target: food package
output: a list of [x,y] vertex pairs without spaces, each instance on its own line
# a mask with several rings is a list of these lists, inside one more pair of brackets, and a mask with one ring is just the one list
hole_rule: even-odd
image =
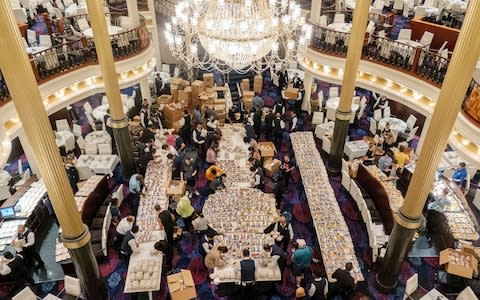
[[299,91],[297,88],[287,88],[285,91],[285,98],[292,100],[296,100],[298,99],[298,95]]
[[203,74],[203,78],[204,86],[207,88],[213,88],[214,84],[214,77],[213,73],[205,73]]
[[440,252],[439,257],[439,265],[446,265],[445,268],[446,272],[462,277],[471,279],[473,274],[474,273],[478,273],[478,262],[472,253],[471,253],[456,249],[448,248]]
[[173,96],[171,95],[167,95],[166,94],[159,96],[157,99],[157,103],[162,104],[169,104],[173,102]]
[[273,177],[279,170],[279,166],[280,168],[281,161],[277,159],[268,158],[264,160],[264,162],[263,167],[266,175],[270,177]]
[[172,300],[176,300],[195,299],[196,295],[195,284],[190,270],[184,270],[182,269],[180,273],[178,273],[167,276],[167,281],[168,287],[170,294]]
[[241,83],[241,88],[242,92],[245,92],[250,90],[250,80],[248,79],[243,79]]
[[260,74],[256,74],[254,78],[254,89],[253,87],[254,92],[259,93],[262,91],[263,87],[263,76]]
[[271,142],[260,142],[258,144],[260,151],[262,157],[271,157],[275,156],[276,151],[277,153],[275,145]]

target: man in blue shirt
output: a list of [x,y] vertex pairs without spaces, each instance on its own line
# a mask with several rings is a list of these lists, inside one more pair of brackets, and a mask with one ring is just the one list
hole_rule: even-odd
[[457,184],[461,186],[462,186],[467,176],[466,164],[464,162],[460,162],[459,165],[460,166],[456,168],[454,173],[452,177],[452,180]]
[[136,216],[139,204],[140,199],[140,195],[142,194],[143,189],[147,190],[147,189],[144,185],[144,179],[142,175],[140,174],[135,174],[130,177],[129,184],[129,188],[128,201],[131,206],[132,206],[133,210],[133,215]]

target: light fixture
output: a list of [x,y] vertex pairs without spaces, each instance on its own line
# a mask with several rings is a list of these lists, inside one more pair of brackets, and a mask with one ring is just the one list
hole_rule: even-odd
[[210,72],[215,70],[225,73],[232,71],[240,73],[246,73],[250,71],[261,72],[278,63],[288,65],[296,62],[298,50],[307,46],[312,34],[312,26],[305,23],[305,18],[301,16],[301,7],[293,0],[212,0],[208,1],[196,0],[183,0],[176,5],[175,14],[165,26],[165,39],[174,57],[185,64],[188,69],[199,68]]
[[0,169],[2,169],[8,160],[9,157],[11,152],[12,146],[9,136],[7,135],[4,127],[0,125]]

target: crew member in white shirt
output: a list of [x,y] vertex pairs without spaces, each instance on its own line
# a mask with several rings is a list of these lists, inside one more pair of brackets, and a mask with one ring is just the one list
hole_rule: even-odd
[[135,220],[134,216],[129,215],[121,219],[116,228],[116,235],[114,243],[114,248],[118,250],[120,246],[126,233],[132,229]]
[[22,255],[26,262],[27,266],[33,266],[33,258],[37,263],[37,267],[43,267],[44,263],[37,251],[35,249],[35,234],[31,231],[24,225],[18,225],[17,233],[13,236],[12,245],[18,253]]

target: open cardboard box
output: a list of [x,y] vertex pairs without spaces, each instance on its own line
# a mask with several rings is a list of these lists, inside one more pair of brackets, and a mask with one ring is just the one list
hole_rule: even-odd
[[[471,253],[456,249],[448,248],[440,252],[439,257],[439,265],[445,265],[445,269],[447,273],[453,274],[462,277],[471,279],[474,272],[478,274],[478,261],[472,253]],[[465,261],[469,261],[469,265],[467,266],[456,263],[451,259],[451,254],[454,254],[463,257]]]
[[172,300],[179,300],[196,299],[196,294],[195,285],[190,271],[182,269],[180,273],[178,273],[167,276],[167,282],[169,290],[170,295]]
[[168,196],[172,196],[173,198],[178,199],[184,195],[186,190],[186,186],[185,181],[175,180],[171,180],[169,185],[167,189],[167,194]]
[[264,160],[264,162],[263,167],[265,171],[265,174],[270,177],[274,176],[279,170],[281,163],[281,161],[275,158],[268,158]]
[[275,145],[271,142],[259,142],[258,144],[260,151],[262,157],[271,157],[275,156],[276,151],[277,153]]

